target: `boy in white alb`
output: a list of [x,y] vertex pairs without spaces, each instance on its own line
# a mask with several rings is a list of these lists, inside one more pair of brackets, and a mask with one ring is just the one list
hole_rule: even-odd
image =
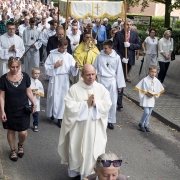
[[38,130],[38,111],[40,111],[40,97],[44,97],[44,89],[42,83],[38,80],[40,73],[40,69],[36,67],[32,69],[31,85],[32,86],[30,86],[34,96],[36,102],[37,108],[36,106],[36,111],[33,115],[33,119],[34,121],[33,120],[34,131],[37,132]]
[[140,102],[140,106],[142,106],[144,110],[144,112],[141,118],[139,125],[141,131],[143,132],[148,131],[146,132],[150,132],[150,130],[148,127],[150,116],[152,112],[152,110],[155,104],[155,99],[159,97],[164,91],[164,89],[160,81],[155,77],[157,73],[158,69],[157,66],[151,65],[149,68],[149,75],[141,80],[135,87],[135,91],[136,89],[139,93]]

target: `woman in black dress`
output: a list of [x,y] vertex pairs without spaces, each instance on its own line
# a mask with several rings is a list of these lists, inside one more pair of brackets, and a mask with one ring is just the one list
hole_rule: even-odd
[[[29,76],[25,73],[20,71],[20,68],[21,64],[18,58],[12,56],[12,57],[9,58],[8,63],[7,65],[10,71],[2,76],[1,75],[0,82],[0,99],[1,121],[2,119],[4,129],[7,129],[7,137],[9,145],[11,149],[10,158],[11,160],[16,161],[18,160],[18,155],[21,159],[24,155],[24,151],[23,144],[27,136],[27,129],[29,128],[30,124],[30,115],[31,114],[26,111],[26,105],[28,105],[28,99],[30,100],[33,106],[33,111],[34,113],[36,107],[32,92],[30,88],[30,80]],[[18,131],[18,152],[16,153],[15,145],[16,141],[15,132]]]

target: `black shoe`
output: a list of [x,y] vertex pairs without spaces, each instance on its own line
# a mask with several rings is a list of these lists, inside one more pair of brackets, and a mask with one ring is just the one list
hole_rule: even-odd
[[147,132],[150,132],[150,129],[148,127],[144,127]]
[[52,122],[54,119],[54,117],[52,115],[51,118]]
[[61,128],[62,120],[63,119],[58,119],[58,123],[57,124],[59,128]]
[[114,129],[114,127],[112,123],[108,123],[108,126],[106,126],[110,129]]
[[146,130],[139,122],[139,125],[138,125],[140,129],[141,130],[139,131],[146,132]]
[[118,106],[117,109],[118,111],[122,111],[120,110],[124,107],[122,106]]

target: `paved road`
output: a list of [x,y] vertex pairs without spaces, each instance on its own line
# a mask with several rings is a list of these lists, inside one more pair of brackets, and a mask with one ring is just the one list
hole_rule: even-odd
[[[137,125],[142,113],[142,109],[128,99],[124,98],[124,107],[122,111],[117,113],[117,123],[114,130],[107,130],[108,138],[107,148],[106,151],[111,151],[115,153],[124,160],[121,169],[121,173],[127,175],[130,180],[180,180],[180,158],[179,154],[180,150],[180,133],[166,126],[154,117],[151,117],[150,126],[152,133],[143,133],[139,131]],[[67,165],[61,165],[59,156],[57,152],[57,147],[60,129],[57,127],[56,122],[53,123],[46,117],[45,110],[46,99],[42,99],[42,103],[39,124],[39,132],[37,133],[33,132],[31,128],[28,131],[29,135],[25,144],[25,156],[16,162],[9,161],[9,147],[6,138],[6,132],[0,124],[0,159],[2,159],[4,173],[7,180],[68,180],[67,173]],[[47,88],[47,81],[42,81],[46,90]],[[43,79],[45,75],[41,75],[41,79]]]
[[[124,99],[124,104],[125,108],[120,112],[117,112],[117,123],[114,130],[107,130],[108,138],[107,148],[106,151],[111,151],[115,153],[120,157],[122,157],[123,161],[121,169],[121,173],[129,176],[129,180],[179,180],[180,174],[180,158],[179,154],[180,150],[180,133],[172,130],[161,123],[156,118],[151,117],[151,125],[152,133],[143,133],[139,131],[137,125],[143,110],[127,99]],[[45,112],[41,111],[39,127],[39,132],[37,133],[33,132],[31,128],[28,131],[29,135],[25,144],[25,156],[16,162],[10,161],[8,157],[9,153],[9,148],[6,139],[6,131],[2,129],[2,125],[0,128],[1,141],[0,145],[1,149],[1,157],[3,161],[4,173],[6,175],[6,179],[17,180],[68,180],[67,173],[67,165],[61,165],[59,156],[57,152],[57,147],[60,130],[55,123],[52,124],[50,120],[46,117]],[[42,106],[42,110],[45,110],[44,106]],[[45,98],[42,103],[45,104]]]

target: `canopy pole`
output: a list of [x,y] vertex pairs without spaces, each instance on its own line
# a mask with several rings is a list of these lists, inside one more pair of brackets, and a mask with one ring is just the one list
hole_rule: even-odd
[[[124,27],[125,37],[124,35],[125,39],[125,43],[127,40],[127,16],[126,18],[127,14],[127,12],[126,3],[127,5],[126,0],[124,0],[124,12],[125,18],[124,16],[125,20]],[[125,57],[127,60],[128,56],[128,50],[126,46],[125,48]],[[126,66],[126,78],[128,74],[128,65],[127,62],[125,68]]]
[[59,20],[60,12],[60,0],[58,0],[58,27],[60,24]]
[[67,0],[66,13],[66,18],[65,29],[65,33],[64,34],[66,39],[66,32],[67,26],[67,22],[69,15],[69,0]]

